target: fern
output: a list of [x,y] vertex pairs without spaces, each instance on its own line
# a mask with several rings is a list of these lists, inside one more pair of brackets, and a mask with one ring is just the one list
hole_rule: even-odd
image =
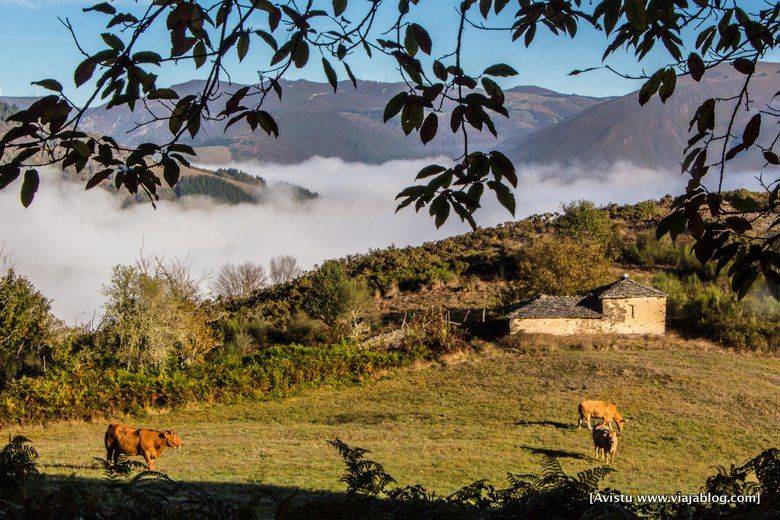
[[13,489],[19,489],[24,483],[27,478],[38,475],[37,461],[39,456],[37,451],[32,444],[30,440],[25,437],[18,435],[12,438],[9,436],[9,443],[0,450],[0,490]]
[[362,493],[370,495],[377,495],[383,492],[388,485],[397,481],[387,473],[381,464],[363,457],[371,451],[361,448],[351,447],[338,438],[327,442],[337,450],[347,466],[347,473],[339,479],[347,485],[347,494],[355,494]]

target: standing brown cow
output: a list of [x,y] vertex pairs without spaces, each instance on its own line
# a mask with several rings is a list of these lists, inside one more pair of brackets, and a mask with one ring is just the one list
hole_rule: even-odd
[[618,435],[616,431],[611,429],[612,428],[603,424],[598,426],[593,430],[592,434],[596,459],[601,461],[601,455],[604,454],[604,459],[606,464],[614,463],[614,459],[618,448]]
[[579,404],[578,409],[579,418],[578,423],[578,430],[585,421],[589,429],[593,429],[590,421],[591,417],[603,419],[603,425],[610,425],[611,420],[616,423],[618,429],[622,431],[625,420],[618,411],[615,404],[610,402],[594,400],[584,400]]
[[120,453],[130,456],[143,456],[150,471],[154,471],[154,460],[160,457],[167,447],[179,448],[183,443],[175,430],[153,430],[144,428],[138,429],[131,426],[120,424],[110,424],[105,434],[105,445],[107,453],[107,459],[116,463]]

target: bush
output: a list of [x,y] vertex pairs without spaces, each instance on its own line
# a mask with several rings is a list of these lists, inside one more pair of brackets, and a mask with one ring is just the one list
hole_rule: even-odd
[[613,239],[612,225],[608,211],[597,208],[593,202],[586,200],[580,200],[562,205],[563,214],[554,221],[554,225],[559,234],[577,239],[588,239],[605,247],[609,246]]
[[311,285],[306,298],[303,302],[303,309],[311,316],[322,320],[330,326],[341,325],[349,326],[350,330],[365,318],[371,315],[376,307],[373,296],[365,281],[361,278],[355,277],[350,278],[344,264],[336,261],[327,261],[311,275]]
[[766,293],[766,289],[759,286],[741,302],[722,279],[708,282],[704,282],[694,275],[679,276],[661,272],[654,279],[654,285],[668,294],[668,318],[671,326],[684,334],[706,337],[732,348],[758,350],[780,350],[780,304]]
[[610,264],[601,244],[589,240],[564,237],[542,237],[534,242],[526,249],[522,251],[518,267],[518,281],[513,285],[511,299],[521,301],[533,295],[543,293],[557,295],[571,295],[585,293],[603,284],[608,280]]
[[171,271],[160,265],[153,269],[147,268],[143,264],[136,266],[118,266],[114,268],[111,284],[105,290],[107,299],[103,330],[110,336],[110,347],[120,365],[132,371],[157,371],[202,361],[207,353],[217,344],[212,333],[205,310],[201,308],[196,300],[196,293],[186,278],[172,276]]
[[11,382],[0,393],[0,423],[41,422],[65,419],[89,419],[126,414],[140,414],[147,409],[174,408],[197,402],[229,402],[245,399],[255,400],[281,396],[305,387],[358,381],[377,372],[410,364],[419,357],[412,353],[396,351],[383,352],[367,349],[349,341],[328,346],[276,346],[254,351],[243,357],[226,357],[221,360],[156,373],[148,372],[139,373],[115,368],[98,370],[88,367],[78,371],[64,370],[51,371],[45,376],[20,378]]
[[54,342],[54,320],[50,313],[50,301],[40,294],[27,279],[17,275],[12,269],[0,275],[0,348],[0,386],[5,385],[9,380],[24,374],[40,372],[46,357],[50,357],[52,346]]

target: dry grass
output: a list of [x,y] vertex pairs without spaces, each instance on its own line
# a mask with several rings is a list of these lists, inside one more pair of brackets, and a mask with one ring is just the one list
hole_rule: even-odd
[[[501,482],[507,472],[537,472],[543,452],[556,453],[569,471],[592,466],[589,432],[575,429],[577,401],[587,398],[615,400],[628,420],[615,467],[606,484],[626,492],[697,491],[714,465],[740,462],[767,447],[780,445],[780,358],[753,354],[740,354],[671,339],[587,342],[534,339],[536,348],[527,339],[513,350],[489,347],[481,353],[453,358],[450,362],[405,370],[364,385],[313,390],[281,401],[195,408],[124,421],[156,427],[177,427],[185,443],[181,450],[165,453],[156,466],[176,479],[204,482],[257,482],[308,489],[340,489],[341,462],[324,441],[336,437],[370,450],[402,484],[421,483],[444,494],[481,477]],[[101,472],[92,467],[92,457],[105,455],[101,442],[106,423],[62,423],[22,430],[37,444],[45,472],[98,478]]]

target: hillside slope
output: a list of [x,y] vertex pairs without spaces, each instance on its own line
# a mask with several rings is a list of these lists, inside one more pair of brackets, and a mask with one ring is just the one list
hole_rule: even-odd
[[[269,96],[264,107],[277,117],[280,127],[280,137],[275,139],[260,132],[251,132],[245,124],[236,125],[224,133],[225,122],[204,122],[202,132],[193,143],[198,146],[216,145],[229,149],[235,160],[255,160],[285,163],[297,163],[314,156],[338,157],[348,161],[378,163],[396,159],[415,158],[456,153],[459,140],[443,130],[433,142],[424,147],[417,135],[405,136],[396,122],[383,124],[382,115],[387,100],[405,88],[402,84],[359,81],[357,90],[348,82],[341,82],[335,95],[328,84],[300,80],[283,82],[284,93],[282,102],[275,96]],[[516,138],[577,113],[600,102],[598,98],[561,94],[536,87],[519,87],[505,92],[511,118],[495,117],[500,140]],[[167,125],[158,122],[135,129],[136,124],[146,116],[140,107],[134,114],[124,107],[107,110],[99,107],[90,111],[84,123],[85,130],[109,135],[122,142],[133,144],[161,140],[167,133]],[[181,95],[196,94],[203,85],[202,81],[194,80],[172,87]],[[473,136],[473,143],[495,146],[496,142],[491,134],[485,133]],[[222,111],[225,97],[211,105],[212,114]],[[224,84],[224,92],[233,92],[243,86]],[[160,106],[151,103],[151,111],[159,110]]]
[[[678,169],[689,137],[688,130],[690,120],[698,106],[706,99],[716,97],[729,98],[739,92],[744,76],[730,67],[723,66],[707,72],[699,84],[688,77],[679,78],[675,93],[665,104],[656,96],[643,107],[639,105],[637,92],[595,105],[574,116],[539,130],[530,135],[505,142],[506,151],[513,160],[522,163],[547,163],[580,164],[597,168],[610,165],[620,161],[629,161],[639,166],[651,168]],[[760,63],[749,93],[755,110],[771,103],[780,83],[780,63]],[[763,160],[758,159],[748,162],[734,162],[738,167],[757,168],[763,165]],[[720,115],[726,114],[734,103],[722,103],[717,110]],[[748,119],[743,114],[737,122],[737,128],[742,128]]]

